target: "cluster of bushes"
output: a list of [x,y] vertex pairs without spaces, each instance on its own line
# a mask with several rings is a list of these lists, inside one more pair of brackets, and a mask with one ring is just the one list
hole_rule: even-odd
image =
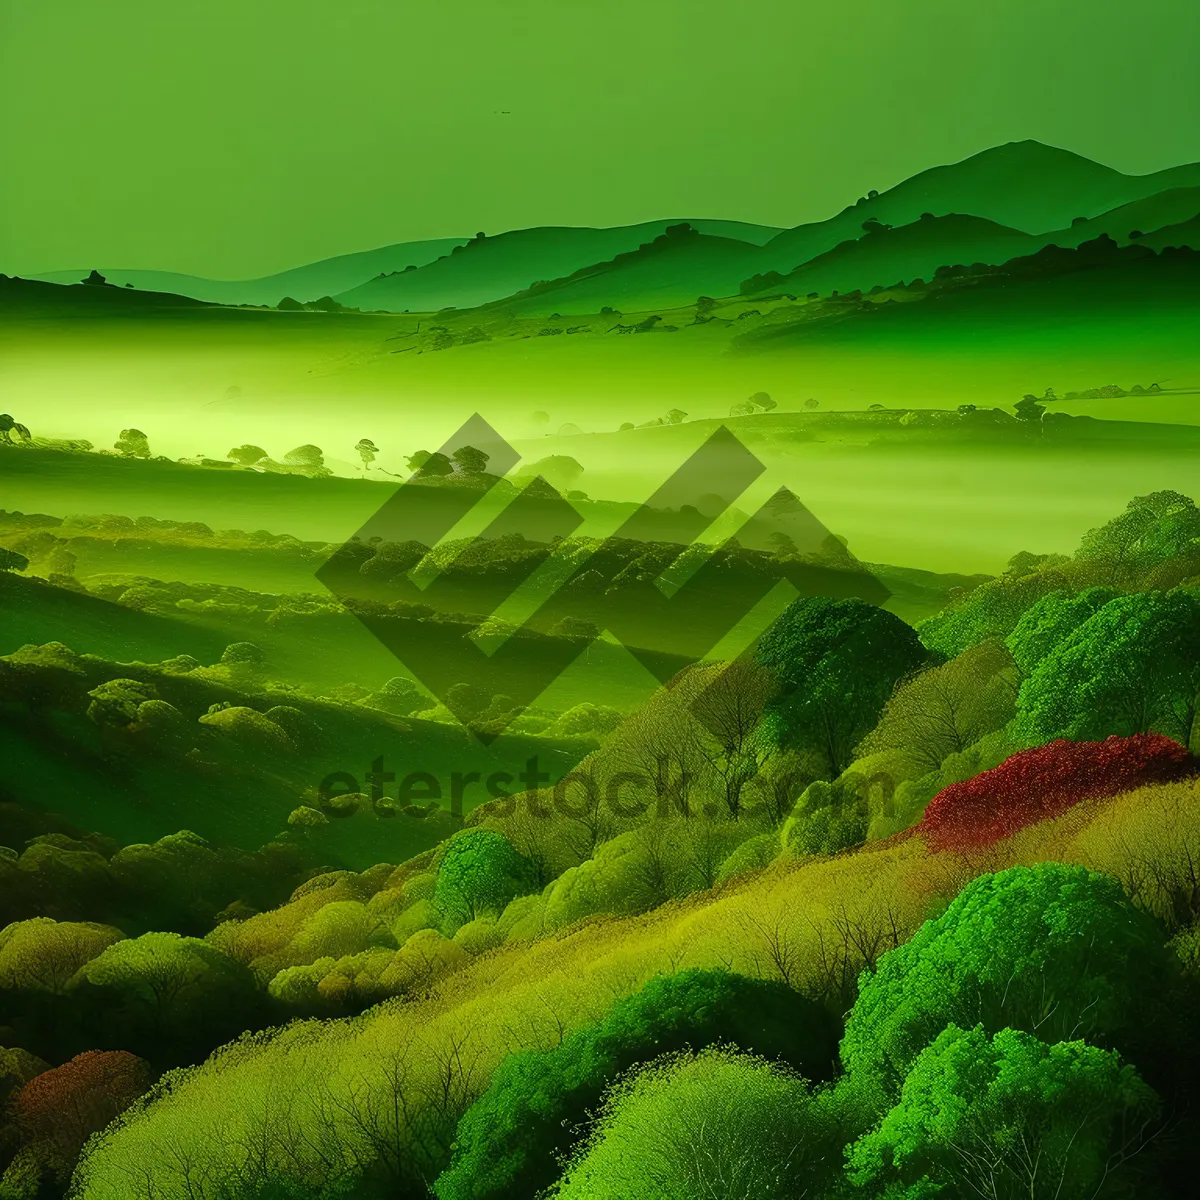
[[[64,832],[37,831],[0,868],[37,880],[41,899],[4,932],[0,953],[14,958],[25,1050],[61,1062],[82,1051],[125,1051],[160,1067],[193,1060],[232,1032],[194,1013],[206,994],[240,1031],[286,1016],[350,1016],[382,1002],[426,998],[506,944],[543,942],[725,885],[733,892],[773,860],[824,857],[914,826],[934,850],[973,852],[1079,803],[1193,775],[1188,745],[1200,675],[1200,610],[1190,587],[1200,516],[1187,498],[1158,492],[1086,537],[1075,557],[1018,555],[1004,576],[977,588],[916,630],[863,600],[797,599],[747,659],[688,668],[631,720],[591,705],[552,719],[544,730],[586,730],[602,742],[563,783],[480,805],[455,835],[403,865],[316,873],[279,899],[230,894],[220,854],[190,835],[125,850]],[[404,1116],[420,1145],[402,1150],[376,1110],[367,1150],[328,1152],[321,1188],[433,1178],[440,1196],[533,1194],[548,1186],[561,1196],[743,1194],[788,1196],[804,1183],[814,1196],[956,1194],[1001,1114],[1081,1197],[1129,1180],[1100,1166],[1140,1147],[1141,1129],[1178,1096],[1171,1061],[1187,1047],[1166,1009],[1150,1042],[1132,1017],[1138,1006],[1182,996],[1160,925],[1131,906],[1113,882],[1077,868],[1047,867],[981,879],[909,942],[869,966],[846,1026],[838,1078],[816,1089],[828,1017],[781,989],[722,976],[685,977],[622,1003],[596,1027],[561,1033],[559,1047],[515,1055],[481,1097],[460,1057],[432,1117]],[[278,728],[276,751],[286,758],[312,714],[300,700],[261,712],[240,702],[234,684],[261,676],[261,654],[237,645],[212,669],[192,661],[120,669],[54,646],[0,659],[0,699],[81,712],[118,753],[148,741],[168,746],[182,719],[244,746]],[[127,915],[149,896],[193,877],[174,929],[140,930]],[[1042,1178],[1002,1145],[986,1167],[995,1193],[1041,1194]],[[411,683],[396,681],[375,695],[352,697],[396,716],[422,702]],[[640,581],[662,571],[652,546],[631,562],[613,548],[615,575]],[[80,896],[108,873],[85,914],[38,907],[78,885]],[[774,970],[787,982],[797,969],[779,933],[761,929]],[[168,1021],[153,983],[184,976]],[[80,1176],[86,1185],[105,1171],[103,1142]],[[483,718],[504,699],[480,693],[467,704]],[[482,549],[463,568],[489,570],[495,548]],[[301,806],[292,823],[303,846],[303,825],[320,806]],[[50,1047],[39,1019],[73,1039]],[[50,971],[36,947],[65,947]],[[801,1025],[773,1021],[792,1004]],[[594,587],[610,587],[601,558]],[[959,1097],[948,1124],[943,1099]],[[700,1138],[698,1127],[735,1132]]]
[[[459,1123],[450,1164],[433,1185],[439,1200],[561,1197],[795,1196],[933,1196],[982,1187],[984,1194],[1041,1197],[1120,1195],[1137,1182],[1168,1173],[1167,1155],[1138,1163],[1164,1126],[1164,1094],[1178,1119],[1187,1070],[1170,1066],[1170,1054],[1192,1048],[1184,1024],[1170,1014],[1185,992],[1159,926],[1132,907],[1113,880],[1078,868],[1048,865],[982,877],[863,977],[840,1043],[840,1073],[832,1070],[836,1030],[827,1011],[782,987],[716,971],[688,971],[656,980],[550,1050],[517,1052],[505,1060]],[[1144,1080],[1130,1059],[1141,1064],[1161,1093]]]

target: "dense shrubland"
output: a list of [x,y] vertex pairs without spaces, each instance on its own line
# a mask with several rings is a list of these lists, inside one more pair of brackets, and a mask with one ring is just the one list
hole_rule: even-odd
[[[78,1061],[114,1082],[75,1180],[82,1197],[424,1195],[459,1197],[559,1195],[709,1195],[917,1197],[960,1194],[965,1162],[996,1196],[1185,1195],[1194,1151],[1187,1103],[1200,929],[1200,793],[1190,752],[1200,678],[1200,613],[1191,583],[1200,573],[1200,514],[1185,497],[1160,492],[1088,535],[1074,557],[1026,555],[916,629],[862,600],[798,599],[752,655],[686,669],[634,716],[583,712],[554,723],[595,730],[593,747],[564,782],[484,803],[421,855],[361,871],[322,869],[303,819],[253,855],[186,834],[128,848],[12,807],[4,814],[6,931],[0,936],[0,985],[11,1013],[4,1073],[18,1111],[48,1112],[35,1082]],[[230,704],[261,668],[251,649],[233,647],[221,664],[121,668],[50,645],[0,659],[0,695],[15,711],[74,711],[115,759],[170,745],[180,727],[285,755],[332,719],[305,697],[270,707]],[[4,1144],[10,1189],[60,1188],[84,1139],[49,1142],[34,1118],[15,1118]],[[400,682],[371,700],[380,720],[396,719],[416,698]],[[129,1056],[93,1068],[87,1054]]]

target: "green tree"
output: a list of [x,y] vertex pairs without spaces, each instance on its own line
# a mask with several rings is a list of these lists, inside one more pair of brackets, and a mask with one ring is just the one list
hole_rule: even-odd
[[379,451],[378,447],[369,439],[363,438],[356,444],[355,448],[363,464],[363,469],[365,473],[374,461]]
[[439,452],[430,453],[424,450],[419,450],[405,460],[409,470],[423,477],[444,477],[453,473],[454,467],[450,459]]
[[0,989],[14,992],[65,993],[69,981],[83,965],[123,938],[123,934],[114,927],[88,922],[57,922],[45,916],[12,923],[0,931]]
[[1113,878],[1075,866],[1049,863],[981,876],[966,886],[941,917],[925,922],[911,939],[882,956],[875,970],[862,973],[859,996],[848,1019],[841,1050],[844,1066],[868,1087],[894,1099],[917,1056],[949,1024],[995,1032],[1008,1026],[1033,1033],[1047,1042],[1085,1038],[1098,1041],[1120,1039],[1145,1017],[1145,997],[1166,984],[1170,962],[1159,924],[1133,906]]
[[1082,624],[1119,594],[1113,588],[1095,586],[1074,594],[1062,588],[1048,593],[1026,610],[1004,642],[1022,674],[1029,675],[1043,659]]
[[1192,499],[1173,491],[1165,490],[1132,499],[1123,513],[1106,524],[1085,535],[1076,554],[1080,561],[1106,565],[1113,583],[1137,581],[1147,570],[1164,561],[1196,550],[1200,537],[1200,512]]
[[239,464],[245,466],[254,465],[268,456],[266,450],[253,444],[244,444],[233,448],[227,453],[226,457]]
[[252,642],[236,642],[228,645],[224,651],[220,660],[223,665],[260,669],[265,665],[266,655],[262,648]]
[[487,913],[499,913],[515,897],[532,889],[534,878],[533,866],[516,851],[503,835],[492,830],[470,829],[455,835],[446,846],[438,870],[434,902],[437,909],[450,920],[464,923]]
[[926,646],[948,658],[954,658],[967,648],[992,638],[1006,638],[1031,606],[1047,593],[1064,587],[1069,582],[1061,570],[1051,567],[1016,577],[1002,576],[982,584],[950,604],[941,612],[921,622],[918,627],[920,638]]
[[898,685],[885,707],[879,722],[859,747],[859,755],[893,751],[905,757],[919,775],[938,769],[949,755],[961,753],[987,734],[1003,728],[1013,715],[1018,682],[1011,656],[1000,641],[992,639],[968,648],[951,661],[920,673]]
[[1158,1106],[1156,1094],[1116,1054],[1076,1041],[1048,1045],[1028,1033],[1006,1028],[989,1037],[980,1025],[967,1032],[952,1023],[919,1056],[904,1083],[900,1098],[875,1130],[859,1139],[847,1153],[849,1176],[856,1185],[875,1191],[891,1185],[888,1196],[922,1195],[906,1190],[932,1184],[937,1194],[974,1195],[1000,1200],[1095,1200],[1101,1196],[1126,1195],[1129,1182],[1118,1168],[1144,1145]]
[[0,571],[25,571],[29,565],[29,558],[0,546]]
[[1040,421],[1046,410],[1044,405],[1039,402],[1037,397],[1031,394],[1027,394],[1013,406],[1018,419],[1028,421]]
[[472,446],[463,446],[453,452],[452,458],[457,470],[468,475],[480,475],[484,473],[490,457],[487,453]]
[[428,709],[431,703],[430,698],[413,680],[407,677],[394,677],[386,682],[373,701],[376,707],[384,708],[388,712],[403,716]]
[[119,438],[114,447],[124,456],[145,459],[152,457],[146,434],[139,430],[131,428],[121,431]]
[[596,1129],[568,1164],[563,1178],[549,1194],[562,1200],[690,1200],[701,1196],[709,1200],[789,1200],[800,1195],[819,1195],[839,1174],[838,1124],[830,1119],[828,1105],[813,1096],[803,1079],[775,1063],[720,1047],[669,1055],[632,1072],[611,1090],[599,1115]]
[[757,660],[777,676],[781,693],[767,706],[767,727],[781,747],[813,750],[823,755],[833,776],[841,773],[851,761],[855,747],[875,724],[897,681],[928,661],[928,654],[911,627],[887,611],[857,599],[835,600],[825,597],[798,598],[781,615],[760,642]]
[[641,990],[616,1002],[602,1020],[573,1032],[551,1051],[520,1050],[506,1058],[495,1072],[487,1089],[460,1119],[451,1164],[437,1180],[434,1189],[439,1200],[505,1200],[517,1196],[532,1196],[552,1183],[559,1172],[558,1157],[570,1146],[575,1128],[598,1105],[606,1089],[625,1071],[667,1053],[730,1042],[749,1052],[780,1060],[811,1079],[828,1079],[836,1053],[837,1024],[825,1008],[776,981],[763,981],[720,970],[693,969],[651,979]]
[[155,698],[153,690],[148,684],[132,679],[113,679],[103,683],[88,693],[90,701],[87,711],[87,717],[98,726],[123,730],[137,721],[139,706]]
[[1023,682],[1018,697],[1014,736],[1033,745],[1064,737],[1076,740],[1100,740],[1107,736],[1156,731],[1188,743],[1195,717],[1197,688],[1200,684],[1200,602],[1188,592],[1129,594],[1111,599],[1054,647]]
[[130,1049],[159,1064],[191,1061],[257,1023],[259,999],[251,971],[206,942],[172,933],[151,933],[115,943],[82,966],[69,986],[96,1046]]
[[319,447],[311,444],[306,444],[295,448],[284,455],[283,463],[313,477],[326,476],[331,474],[330,470],[325,466],[323,452]]

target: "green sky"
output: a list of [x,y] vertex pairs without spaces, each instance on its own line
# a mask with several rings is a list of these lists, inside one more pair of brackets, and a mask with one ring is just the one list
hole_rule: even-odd
[[174,269],[226,279],[258,275],[331,255],[399,241],[543,224],[617,224],[667,216],[726,217],[783,225],[824,217],[873,186],[882,190],[916,171],[1001,142],[1033,137],[1137,173],[1200,158],[1200,5],[1194,0],[861,0],[817,5],[813,0],[596,0],[36,0],[0,0],[0,270],[15,274],[91,265]]

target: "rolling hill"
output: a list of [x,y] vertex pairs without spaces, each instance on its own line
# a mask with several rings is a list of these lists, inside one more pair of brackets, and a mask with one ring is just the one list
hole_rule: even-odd
[[960,214],[928,217],[894,229],[882,226],[825,252],[784,276],[761,277],[761,286],[753,290],[785,291],[799,295],[885,286],[896,281],[931,277],[939,266],[960,263],[997,263],[1039,249],[1040,240],[982,217]]
[[1139,244],[1158,250],[1171,246],[1188,246],[1194,249],[1200,248],[1200,212],[1187,220],[1158,229],[1139,240]]
[[[130,282],[135,289],[171,293],[220,304],[276,305],[285,295],[300,301],[313,300],[347,290],[383,272],[400,271],[411,264],[420,268],[465,242],[465,238],[400,243],[372,250],[343,255],[301,266],[259,279],[239,281],[212,280],[167,271],[111,269],[100,268],[102,274],[121,287]],[[37,275],[37,279],[60,284],[76,283],[89,273],[87,269],[58,271]]]
[[[551,227],[518,230],[472,241],[463,248],[418,270],[371,281],[336,296],[339,303],[367,311],[434,311],[450,307],[469,308],[499,300],[529,288],[537,281],[555,280],[594,264],[601,264],[653,240],[674,222],[657,221],[610,229]],[[736,243],[751,262],[757,245],[747,239],[753,236],[761,239],[766,230],[734,222],[696,221],[691,224],[707,235],[710,231],[728,242],[734,230],[739,236]]]
[[563,278],[537,285],[494,306],[521,317],[595,313],[607,305],[619,312],[674,308],[694,303],[700,295],[717,296],[735,293],[747,266],[754,262],[752,249],[742,242],[704,234],[683,222],[633,250],[617,255],[614,259],[585,267]]
[[1030,140],[993,147],[954,164],[931,168],[875,196],[864,197],[827,221],[797,226],[778,235],[763,248],[763,268],[787,272],[851,237],[859,236],[863,222],[871,219],[897,226],[917,221],[925,211],[937,216],[966,212],[1033,235],[1069,227],[1076,216],[1094,217],[1130,203],[1174,189],[1200,187],[1200,164],[1187,164],[1143,176],[1128,176],[1076,154]]

